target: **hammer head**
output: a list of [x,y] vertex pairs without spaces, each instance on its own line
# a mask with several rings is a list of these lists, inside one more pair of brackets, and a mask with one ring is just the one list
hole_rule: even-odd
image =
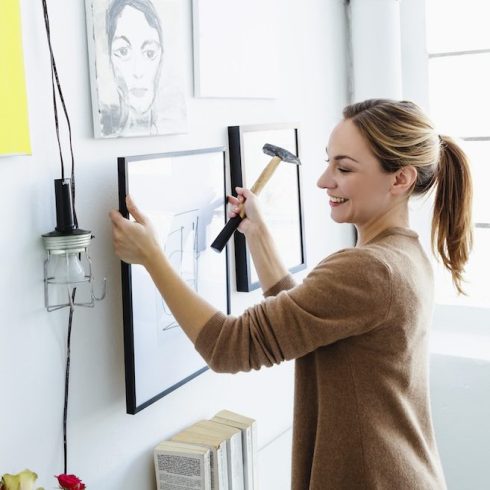
[[298,157],[292,153],[285,149],[268,143],[263,146],[263,151],[268,155],[279,158],[283,161],[292,163],[300,165],[301,163]]

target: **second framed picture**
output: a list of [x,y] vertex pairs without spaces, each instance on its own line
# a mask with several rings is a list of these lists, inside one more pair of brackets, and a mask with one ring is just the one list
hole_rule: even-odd
[[[304,269],[306,265],[303,212],[301,186],[301,170],[300,166],[282,161],[275,173],[260,194],[261,208],[283,262],[291,273]],[[274,124],[270,125],[238,126],[228,126],[231,180],[233,194],[236,186],[250,188],[268,163],[271,157],[262,151],[265,142],[283,148],[300,157],[299,129],[297,124]],[[234,236],[237,291],[244,292],[252,291],[260,286],[255,268],[243,234],[237,232]]]

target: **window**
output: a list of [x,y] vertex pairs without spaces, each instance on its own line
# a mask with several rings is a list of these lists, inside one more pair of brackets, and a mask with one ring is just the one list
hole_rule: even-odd
[[450,276],[440,265],[436,266],[436,301],[441,304],[452,304],[490,307],[490,31],[487,26],[490,15],[490,2],[486,0],[427,0],[427,47],[429,58],[429,100],[431,116],[441,134],[446,134],[459,138],[462,146],[470,157],[474,190],[473,218],[474,222],[474,246],[465,274],[467,283],[464,288],[468,296],[458,296],[451,283]]

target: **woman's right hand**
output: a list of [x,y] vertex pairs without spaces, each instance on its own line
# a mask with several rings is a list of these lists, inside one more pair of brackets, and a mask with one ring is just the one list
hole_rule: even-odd
[[248,189],[239,187],[236,188],[237,197],[232,196],[228,196],[228,201],[231,206],[228,215],[230,219],[238,215],[243,206],[245,212],[245,217],[239,225],[238,230],[247,236],[259,230],[264,224],[263,217],[260,208],[257,196]]
[[137,207],[129,195],[126,198],[126,204],[128,212],[132,215],[135,221],[124,218],[118,210],[112,210],[109,215],[112,222],[113,242],[115,253],[121,260],[129,264],[140,264],[146,266],[151,258],[155,256],[161,249],[154,229],[150,221]]

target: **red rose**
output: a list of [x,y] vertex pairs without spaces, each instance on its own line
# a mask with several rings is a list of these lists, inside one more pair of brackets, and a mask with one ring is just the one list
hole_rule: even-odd
[[74,475],[70,474],[61,474],[56,477],[60,486],[64,490],[85,490],[86,486],[79,478]]

